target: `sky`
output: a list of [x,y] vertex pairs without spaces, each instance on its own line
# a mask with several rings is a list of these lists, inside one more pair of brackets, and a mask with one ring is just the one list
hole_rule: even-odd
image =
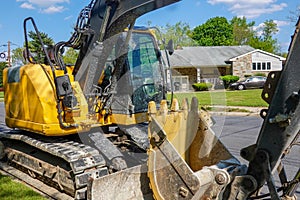
[[[152,26],[164,26],[168,24],[174,25],[178,22],[188,23],[191,29],[204,23],[210,18],[219,16],[224,17],[230,20],[235,16],[245,16],[249,22],[255,21],[255,27],[259,27],[267,20],[273,20],[278,25],[279,31],[275,36],[281,47],[281,52],[286,52],[289,44],[291,36],[294,32],[296,22],[292,22],[288,17],[292,15],[291,12],[296,12],[300,7],[300,0],[181,0],[181,1],[164,8],[148,13],[142,16],[137,20],[136,25],[142,25],[147,26],[150,22]],[[2,17],[0,19],[0,53],[7,50],[7,42],[11,41],[12,49],[23,46],[24,41],[23,20],[28,17],[33,17],[39,30],[47,34],[56,42],[68,40],[81,10],[85,6],[89,4],[90,0],[2,0],[0,11]]]

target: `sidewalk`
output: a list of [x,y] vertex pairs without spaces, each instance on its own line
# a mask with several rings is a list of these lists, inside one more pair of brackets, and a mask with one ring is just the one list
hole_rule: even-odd
[[267,107],[254,107],[236,106],[213,106],[212,105],[211,110],[207,111],[212,115],[220,115],[237,116],[260,116],[260,111],[263,109],[267,109]]

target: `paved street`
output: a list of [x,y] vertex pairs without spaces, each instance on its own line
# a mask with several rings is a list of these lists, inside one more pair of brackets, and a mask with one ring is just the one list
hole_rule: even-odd
[[[243,164],[247,164],[248,162],[239,156],[241,149],[255,143],[261,127],[263,121],[260,117],[246,116],[242,117],[236,116],[214,116],[216,123],[213,127],[213,129],[218,136],[221,140],[234,156],[238,158]],[[286,169],[287,175],[289,180],[294,177],[295,174],[298,170],[300,166],[300,146],[295,146],[290,153],[286,157],[283,161],[283,163]],[[280,185],[279,179],[276,175],[275,179],[276,185]],[[297,189],[297,196],[300,200],[300,188]],[[265,188],[262,192],[266,192]]]
[[0,102],[0,131],[2,127],[5,126],[5,122],[4,121],[5,117],[4,102]]
[[[263,120],[259,117],[251,116],[243,116],[245,117],[237,116],[212,116],[217,123],[212,127],[216,134],[227,147],[233,155],[237,157],[243,164],[247,164],[247,161],[243,160],[239,155],[240,149],[248,146],[255,143]],[[285,157],[284,163],[289,178],[292,178],[298,169],[300,165],[300,146],[296,146],[286,158]],[[3,102],[0,102],[0,132],[4,124],[4,106]],[[299,200],[300,197],[300,190],[299,188],[297,194]],[[276,183],[279,183],[278,179],[279,178],[275,177]]]

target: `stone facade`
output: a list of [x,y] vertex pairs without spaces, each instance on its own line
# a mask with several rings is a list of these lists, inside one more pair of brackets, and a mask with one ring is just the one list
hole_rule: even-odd
[[232,75],[238,76],[240,77],[244,77],[246,75],[253,75],[252,68],[252,55],[250,54],[244,56],[239,58],[232,62]]

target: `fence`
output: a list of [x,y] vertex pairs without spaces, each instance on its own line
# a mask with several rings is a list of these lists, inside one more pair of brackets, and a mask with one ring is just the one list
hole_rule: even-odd
[[200,82],[203,83],[213,83],[211,84],[216,85],[220,84],[221,80],[218,78],[204,78],[200,79]]

